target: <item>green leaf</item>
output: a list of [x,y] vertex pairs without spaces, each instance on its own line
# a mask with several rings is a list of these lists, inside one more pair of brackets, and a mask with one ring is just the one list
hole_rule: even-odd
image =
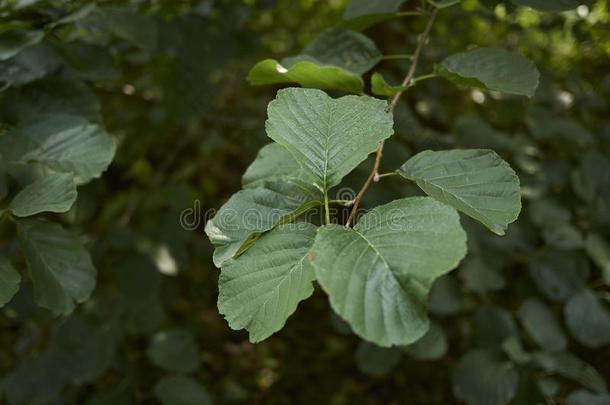
[[529,264],[529,271],[530,275],[540,291],[546,298],[557,301],[563,301],[570,297],[571,295],[585,286],[587,281],[589,272],[587,262],[584,257],[579,255],[561,251],[549,250],[539,257],[535,259]]
[[400,7],[407,0],[378,0],[374,1],[366,0],[352,0],[347,7],[344,13],[343,18],[347,23],[348,26],[358,30],[362,30],[376,23],[396,17],[396,13]]
[[223,264],[219,282],[218,310],[226,317],[231,329],[248,329],[251,343],[258,342],[265,339],[282,328],[288,318],[296,309],[299,302],[309,297],[313,292],[313,271],[307,259],[307,254],[313,242],[316,227],[308,223],[300,222],[280,226],[260,238],[254,246],[241,256]]
[[465,287],[469,290],[483,294],[490,291],[497,291],[503,289],[506,285],[506,280],[497,268],[488,264],[480,258],[474,256],[470,256],[464,260],[460,266],[459,273],[460,278],[464,281]]
[[298,56],[291,58],[286,58],[282,60],[282,64],[287,67],[291,67],[294,63],[306,60],[322,65],[331,65],[340,67],[347,71],[360,76],[372,68],[382,60],[382,55],[372,40],[363,34],[353,31],[341,28],[331,28],[323,31],[314,38],[301,52]]
[[536,9],[540,11],[563,11],[573,9],[577,7],[581,4],[581,1],[575,0],[511,0],[513,4],[521,6],[527,6]]
[[16,271],[9,260],[2,256],[0,256],[0,308],[10,301],[19,289],[21,278],[20,274]]
[[147,350],[147,355],[151,362],[160,367],[168,371],[180,373],[188,373],[196,371],[199,367],[198,349],[191,333],[187,331],[177,329],[163,331],[156,333],[152,338]]
[[75,202],[77,195],[76,187],[72,179],[74,177],[70,174],[52,174],[35,181],[27,186],[14,197],[9,206],[15,216],[20,217],[25,217],[37,214],[43,212],[53,212],[58,213],[67,212]]
[[436,360],[444,356],[447,352],[448,346],[447,337],[441,325],[437,322],[431,320],[429,329],[423,337],[417,341],[405,347],[404,351],[413,357],[419,360]]
[[568,352],[537,352],[533,354],[535,363],[548,373],[556,374],[568,379],[575,381],[592,390],[599,393],[605,393],[607,389],[605,380],[594,368],[577,357]]
[[356,361],[358,369],[367,375],[376,376],[383,376],[388,374],[400,362],[402,355],[400,349],[392,347],[391,348],[381,347],[365,341],[361,341],[356,352]]
[[[11,97],[11,103],[4,106],[11,118],[20,124],[30,124],[34,122],[46,120],[50,116],[77,116],[85,118],[89,121],[101,124],[101,107],[97,97],[86,84],[80,81],[52,75],[22,88],[15,88],[8,92],[7,97]],[[36,59],[31,63],[38,63]]]
[[60,60],[55,54],[51,47],[43,43],[41,43],[25,49],[9,60],[4,62],[0,62],[0,87],[4,86],[8,87],[22,85],[41,78],[60,67]]
[[314,196],[317,199],[323,200],[322,192],[306,181],[307,177],[298,163],[286,148],[276,143],[271,143],[261,148],[256,158],[246,171],[242,177],[242,186],[247,189],[263,186],[267,183],[281,181],[294,184],[300,188],[307,194]]
[[530,362],[531,358],[530,354],[526,352],[521,343],[518,336],[515,335],[508,338],[503,341],[501,347],[503,351],[513,363],[520,365],[524,365]]
[[591,393],[585,390],[578,390],[571,393],[566,399],[566,405],[610,405],[610,396],[606,393],[601,394],[597,394]]
[[434,67],[436,73],[450,80],[462,85],[476,87],[503,92],[509,94],[521,95],[533,97],[539,82],[539,73],[535,65],[528,59],[520,55],[498,48],[477,48],[450,56]]
[[444,275],[436,280],[433,285],[430,293],[429,308],[431,313],[441,316],[447,316],[454,315],[460,312],[462,308],[462,297],[460,293],[458,282],[450,275]]
[[154,389],[155,396],[162,405],[211,405],[212,401],[206,389],[202,386],[194,379],[190,377],[179,375],[170,375],[163,378],[156,383]]
[[90,122],[80,117],[68,115],[54,115],[45,117],[35,122],[20,125],[0,139],[0,147],[3,151],[3,157],[10,163],[16,164],[34,162],[51,171],[73,173],[78,184],[99,177],[112,161],[116,147],[114,142],[99,125]]
[[60,225],[30,220],[18,221],[19,238],[25,255],[29,270],[29,274],[34,284],[34,293],[36,302],[41,306],[60,313],[70,313],[74,307],[75,303],[81,303],[88,299],[95,286],[95,280],[96,270],[93,265],[89,253],[81,244],[77,236],[63,229]]
[[350,93],[354,93],[358,94],[362,93],[364,84],[361,78],[357,75],[349,72],[337,66],[325,65],[321,65],[315,62],[305,60],[295,63],[289,67],[284,66],[274,59],[265,59],[254,66],[248,74],[247,79],[251,85],[266,85],[282,83],[297,83],[304,87],[341,90]]
[[466,353],[460,360],[453,374],[453,391],[455,396],[469,405],[501,405],[509,403],[515,396],[517,392],[519,377],[518,370],[497,351],[482,349],[475,349]]
[[335,225],[327,225],[319,228],[310,256],[319,283],[329,296],[331,305],[335,312],[350,323],[354,332],[363,338],[380,346],[403,345],[413,343],[423,336],[428,329],[427,307],[428,293],[434,280],[454,268],[464,256],[466,235],[460,225],[458,216],[455,210],[430,198],[417,197],[397,200],[372,210],[362,217],[353,229]]
[[592,290],[584,289],[570,298],[564,308],[565,320],[570,331],[577,341],[586,346],[595,349],[603,347],[610,344],[610,312],[599,299]]
[[218,212],[205,226],[205,232],[215,248],[213,260],[217,268],[237,254],[243,253],[260,234],[270,230],[280,223],[289,221],[296,216],[320,204],[319,195],[309,194],[297,185],[280,180],[272,183],[265,183],[264,187],[242,190],[235,194],[222,206]]
[[117,79],[118,71],[114,68],[112,56],[107,47],[89,44],[79,41],[73,41],[73,42],[56,45],[55,48],[75,75],[86,80],[102,80],[109,81]]
[[536,298],[530,298],[522,304],[518,312],[518,318],[529,335],[543,350],[552,351],[558,351],[565,350],[567,346],[567,339],[560,325],[557,321],[552,311],[540,300]]
[[339,183],[341,179],[359,165],[369,154],[375,150],[380,142],[393,134],[391,113],[387,113],[387,103],[370,97],[362,96],[349,96],[333,99],[321,90],[291,88],[278,91],[276,99],[269,104],[266,128],[268,136],[286,148],[300,164],[316,187],[324,192]]
[[157,45],[157,27],[154,19],[143,14],[134,12],[127,7],[116,6],[95,9],[87,18],[87,22],[95,26],[129,42],[146,52],[153,52]]
[[610,245],[600,234],[592,233],[587,236],[585,242],[585,249],[595,264],[601,269],[603,278],[606,285],[610,286]]
[[44,36],[44,32],[37,30],[28,30],[20,28],[14,28],[6,30],[0,30],[0,61],[4,61],[9,59],[16,55],[27,47],[34,45],[41,41]]
[[429,3],[436,7],[440,8],[444,8],[452,6],[459,3],[461,1],[459,0],[427,0]]
[[479,308],[476,313],[474,319],[474,323],[476,331],[476,338],[478,346],[489,348],[499,348],[507,339],[518,336],[518,329],[516,324],[513,319],[512,315],[507,311],[499,307],[486,305]]
[[521,209],[521,201],[519,179],[509,165],[494,152],[490,150],[470,149],[472,150],[424,151],[419,153],[407,161],[399,170],[399,174],[406,178],[414,181],[429,195],[455,208],[477,220],[489,228],[492,232],[503,236],[508,224],[516,220]]
[[390,85],[386,82],[382,75],[377,72],[374,72],[371,78],[371,90],[373,94],[378,95],[391,97],[399,93],[407,88],[406,86],[396,85],[397,86]]

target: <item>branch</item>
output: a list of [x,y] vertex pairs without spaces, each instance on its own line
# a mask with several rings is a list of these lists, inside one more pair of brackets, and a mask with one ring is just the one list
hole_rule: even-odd
[[[432,12],[429,20],[423,32],[420,37],[415,51],[413,54],[410,67],[401,85],[407,87],[410,85],[414,77],[418,62],[423,48],[429,36],[432,27],[439,9],[435,8]],[[345,225],[349,227],[354,219],[362,197],[372,182],[379,180],[378,172],[383,152],[384,145],[384,141],[381,141],[377,149],[375,161],[373,168],[370,174],[355,198],[353,207]],[[404,90],[399,92],[392,98],[388,107],[388,112],[393,112],[401,96],[404,92]]]

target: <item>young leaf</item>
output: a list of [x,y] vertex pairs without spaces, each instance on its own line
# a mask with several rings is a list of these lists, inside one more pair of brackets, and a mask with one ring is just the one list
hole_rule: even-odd
[[20,274],[16,271],[9,260],[2,256],[0,256],[0,308],[10,301],[19,289],[21,278]]
[[24,49],[41,41],[44,36],[44,32],[37,30],[28,30],[20,28],[15,28],[4,30],[0,29],[0,61],[4,61],[9,59],[16,55]]
[[199,362],[197,346],[190,332],[176,329],[158,332],[152,338],[147,350],[147,355],[151,362],[160,367],[168,371],[183,373],[187,373],[195,371],[199,368]]
[[347,7],[344,13],[343,18],[348,26],[358,30],[362,30],[376,23],[396,17],[396,13],[400,7],[407,0],[378,0],[374,1],[366,0],[352,0]]
[[95,285],[96,270],[93,265],[89,253],[81,244],[76,235],[63,229],[61,225],[29,220],[18,221],[19,238],[28,264],[29,273],[34,285],[35,300],[41,306],[60,313],[70,313],[74,307],[75,302],[80,303],[88,299]]
[[460,225],[457,211],[426,196],[397,200],[372,210],[361,218],[353,229],[335,225],[327,225],[319,228],[310,256],[319,283],[329,296],[331,305],[335,312],[349,322],[356,334],[380,346],[405,345],[415,342],[428,331],[427,307],[428,293],[434,280],[454,268],[464,256],[466,235]]
[[453,373],[453,391],[455,396],[470,405],[503,405],[509,403],[516,395],[518,386],[519,374],[516,368],[497,351],[485,349],[474,349],[463,355]]
[[522,6],[526,6],[542,11],[563,11],[573,9],[579,6],[582,1],[574,0],[511,0],[513,4]]
[[286,148],[300,164],[313,183],[323,192],[336,185],[372,152],[376,149],[380,141],[389,137],[393,134],[391,113],[387,113],[387,102],[364,96],[346,96],[334,100],[322,91],[313,89],[288,88],[279,91],[276,98],[268,105],[268,117],[266,128],[268,136]]
[[282,328],[288,318],[296,309],[299,302],[309,297],[313,292],[314,273],[307,259],[307,254],[313,242],[316,226],[305,222],[282,225],[262,236],[253,247],[241,256],[225,263],[222,268],[219,283],[218,309],[226,318],[232,329],[248,329],[251,343],[258,342],[265,339]]
[[202,386],[193,378],[180,375],[168,375],[160,380],[155,384],[154,391],[155,396],[162,405],[211,405],[212,401],[206,389]]
[[584,289],[570,298],[564,308],[565,320],[570,331],[577,341],[586,346],[595,349],[603,347],[610,344],[610,311],[606,308],[601,300],[590,290]]
[[310,194],[298,185],[281,180],[267,183],[260,187],[240,191],[235,194],[223,205],[215,216],[206,223],[205,230],[206,234],[215,248],[213,259],[215,265],[220,268],[223,263],[239,253],[243,253],[256,238],[262,233],[273,229],[276,225],[302,213],[322,203],[318,194]]
[[76,183],[83,183],[100,176],[110,163],[114,155],[116,147],[114,142],[99,125],[90,122],[80,117],[69,115],[55,115],[46,117],[35,122],[21,125],[17,127],[0,139],[0,146],[3,151],[4,158],[10,163],[19,163],[36,162],[53,171],[74,173]]
[[35,181],[27,186],[14,197],[9,206],[15,216],[20,217],[25,217],[37,214],[45,211],[58,213],[67,212],[72,206],[76,199],[77,195],[76,186],[72,180],[73,176],[70,174],[52,174]]
[[492,150],[473,150],[425,151],[421,152],[410,159],[399,169],[399,174],[406,178],[414,181],[429,195],[455,208],[477,220],[489,228],[492,232],[503,236],[508,224],[516,220],[521,209],[521,200],[519,179],[511,167]]
[[255,85],[265,85],[281,83],[297,83],[304,87],[342,90],[348,93],[353,93],[360,94],[363,90],[363,83],[360,77],[337,66],[320,65],[310,61],[303,61],[297,62],[288,68],[273,59],[266,59],[256,64],[249,72],[247,78],[250,84]]
[[518,312],[518,318],[530,336],[543,350],[554,351],[566,350],[567,342],[566,336],[551,310],[540,300],[536,298],[530,298],[522,304]]
[[477,48],[475,49],[452,55],[445,59],[439,64],[435,66],[436,73],[450,80],[462,85],[476,87],[503,92],[509,94],[521,95],[533,97],[539,81],[539,73],[535,65],[528,59],[520,55],[498,48]]
[[374,72],[371,78],[371,90],[373,94],[378,95],[391,97],[402,91],[403,91],[407,88],[406,86],[396,85],[394,86],[387,83],[381,74]]

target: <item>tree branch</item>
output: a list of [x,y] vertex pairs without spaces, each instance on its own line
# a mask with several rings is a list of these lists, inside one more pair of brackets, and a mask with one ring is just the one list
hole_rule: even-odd
[[[410,67],[401,85],[405,87],[409,86],[413,80],[422,50],[427,41],[432,27],[439,9],[435,8],[432,12],[429,20],[423,32],[420,37],[415,51],[413,54]],[[362,197],[370,185],[371,182],[378,181],[379,177],[378,172],[383,152],[384,145],[384,141],[381,141],[376,152],[376,156],[373,168],[370,174],[360,190],[357,194],[354,200],[354,204],[346,223],[346,226],[350,226],[354,219]],[[388,112],[393,112],[401,96],[404,92],[404,90],[397,93],[391,100],[388,107]]]

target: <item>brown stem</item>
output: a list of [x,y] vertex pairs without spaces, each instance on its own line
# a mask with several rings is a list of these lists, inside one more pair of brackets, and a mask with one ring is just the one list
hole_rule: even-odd
[[[427,40],[439,9],[435,8],[432,12],[429,20],[423,32],[420,37],[415,51],[413,54],[410,67],[401,85],[405,87],[408,87],[413,79],[422,50]],[[384,145],[384,141],[381,141],[377,149],[374,165],[370,174],[360,190],[355,197],[353,207],[345,225],[349,227],[354,219],[362,197],[370,185],[374,181],[378,181],[378,172],[383,152]],[[393,112],[404,90],[402,90],[395,95],[391,100],[388,107],[388,112]]]

